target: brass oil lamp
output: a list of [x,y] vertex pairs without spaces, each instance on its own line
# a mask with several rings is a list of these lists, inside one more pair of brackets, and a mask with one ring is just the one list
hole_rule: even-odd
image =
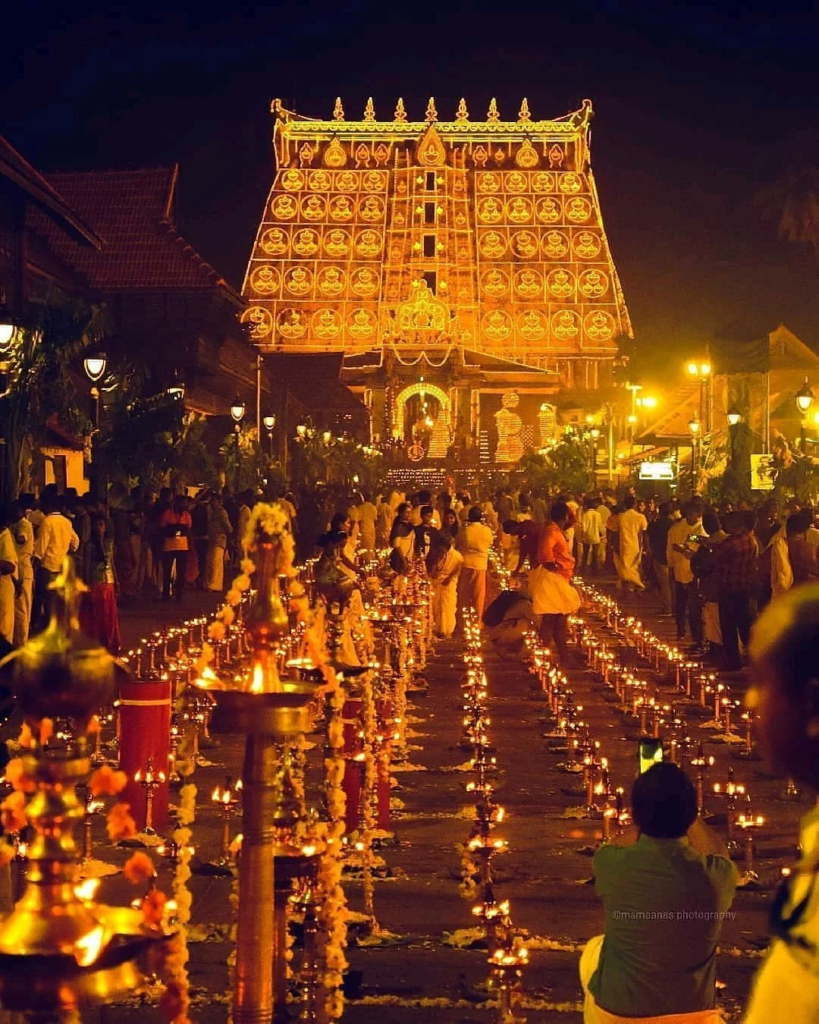
[[256,599],[244,623],[251,651],[250,671],[241,675],[230,690],[221,680],[209,684],[216,703],[210,725],[215,733],[238,733],[246,736],[242,780],[243,797],[242,844],[239,859],[239,899],[233,1020],[238,1024],[268,1024],[274,1020],[274,961],[284,954],[276,949],[274,866],[280,847],[277,825],[292,800],[288,790],[288,763],[279,749],[310,729],[312,716],[310,705],[317,688],[315,683],[281,678],[278,670],[279,652],[289,630],[289,620],[279,592],[278,569],[282,555],[281,540],[259,531],[254,544]]
[[0,1002],[6,1010],[26,1012],[31,1018],[52,1021],[77,1019],[82,1005],[111,1002],[139,985],[158,965],[167,934],[160,928],[146,926],[138,909],[111,907],[95,902],[84,887],[78,888],[81,875],[81,851],[73,835],[86,814],[74,788],[90,774],[92,745],[88,727],[95,709],[112,703],[118,675],[126,670],[104,649],[79,631],[78,609],[81,587],[74,575],[73,564],[68,558],[53,586],[54,598],[51,619],[45,631],[0,663],[0,674],[10,681],[26,719],[35,723],[44,718],[68,720],[74,726],[60,741],[43,745],[35,743],[22,759],[24,773],[36,787],[24,811],[34,836],[27,849],[26,887],[11,913],[0,925]]

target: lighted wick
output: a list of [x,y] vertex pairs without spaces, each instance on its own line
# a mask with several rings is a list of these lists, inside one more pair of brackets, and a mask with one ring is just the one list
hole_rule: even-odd
[[746,874],[754,878],[758,877],[754,870],[754,829],[761,827],[764,823],[763,816],[742,813],[737,817],[737,824],[744,830],[745,836],[744,852],[745,868]]
[[85,865],[92,859],[92,831],[93,815],[103,808],[104,804],[103,801],[95,800],[92,796],[90,789],[87,789],[86,798],[84,807],[82,860]]
[[153,826],[153,803],[156,789],[166,781],[166,774],[161,771],[154,771],[152,759],[148,758],[145,770],[139,769],[135,774],[134,779],[145,789],[146,800],[144,834],[151,835],[157,835]]
[[697,768],[696,783],[697,805],[697,817],[704,818],[708,816],[705,806],[704,795],[704,783],[707,772],[714,764],[714,757],[710,756],[706,758],[703,751],[702,743],[700,743],[698,749],[697,757],[693,759],[691,763]]
[[730,849],[736,849],[738,845],[735,838],[736,810],[737,799],[746,795],[746,790],[744,785],[729,781],[724,787],[719,783],[715,783],[713,788],[716,795],[725,795],[727,807],[727,837],[726,846]]
[[212,791],[211,800],[218,805],[221,810],[223,818],[222,851],[218,864],[224,866],[230,864],[231,860],[230,849],[231,844],[230,827],[230,822],[239,802],[237,791],[241,790],[241,779],[233,786],[231,776],[226,776],[224,788],[218,786]]

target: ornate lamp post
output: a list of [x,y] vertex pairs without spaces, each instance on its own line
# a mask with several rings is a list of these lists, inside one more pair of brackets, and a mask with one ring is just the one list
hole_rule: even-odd
[[[687,373],[700,384],[700,398],[699,419],[705,421],[706,429],[709,436],[712,431],[712,407],[710,391],[712,379],[712,368],[709,362],[704,361],[698,362],[692,361],[687,364]],[[706,394],[706,387],[709,388]]]
[[800,426],[800,447],[803,455],[807,454],[806,453],[805,417],[813,404],[814,396],[806,376],[803,386],[796,394],[795,399],[799,410],[802,415]]
[[597,465],[597,453],[598,443],[600,436],[600,430],[598,426],[594,424],[591,428],[589,433],[592,445],[591,459],[592,459],[591,469],[594,482],[596,483]]
[[232,403],[230,409],[231,417],[234,423],[234,429],[236,445],[236,459],[234,475],[234,491],[238,492],[240,457],[240,443],[241,425],[245,415],[246,409],[245,404],[238,395]]
[[91,395],[95,402],[94,420],[95,430],[99,431],[100,413],[100,393],[97,384],[104,376],[107,366],[107,357],[104,352],[86,356],[83,361],[84,370],[89,380],[92,384]]
[[726,414],[729,427],[729,465],[732,469],[735,457],[736,428],[742,420],[742,416],[736,405],[732,405]]
[[695,415],[688,424],[692,439],[692,475],[691,490],[692,498],[696,493],[697,486],[698,460],[698,448],[701,425],[699,421]]
[[269,456],[272,461],[273,455],[273,432],[276,422],[276,414],[269,414],[263,417],[263,424],[268,434],[269,450]]

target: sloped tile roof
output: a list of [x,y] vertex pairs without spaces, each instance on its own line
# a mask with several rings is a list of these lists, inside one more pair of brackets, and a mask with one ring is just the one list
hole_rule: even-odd
[[106,241],[101,251],[90,251],[57,234],[35,210],[30,225],[37,231],[47,235],[49,243],[62,258],[85,276],[91,286],[102,291],[120,291],[130,289],[190,289],[223,287],[230,292],[235,292],[227,283],[177,232],[171,219],[178,169],[174,166],[122,171],[94,171],[51,174],[49,180],[79,214],[93,226]]
[[0,177],[5,177],[28,195],[31,201],[50,218],[58,223],[62,229],[66,230],[82,244],[90,244],[100,249],[103,241],[90,226],[84,221],[64,198],[7,140],[0,136]]

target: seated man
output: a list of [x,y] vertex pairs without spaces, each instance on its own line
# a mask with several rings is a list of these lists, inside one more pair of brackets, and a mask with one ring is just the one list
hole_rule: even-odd
[[721,1017],[715,1008],[715,961],[722,920],[733,901],[738,874],[727,849],[717,835],[696,816],[696,791],[682,769],[671,762],[658,763],[637,778],[632,791],[632,814],[639,834],[636,842],[629,846],[603,845],[594,856],[596,891],[604,899],[605,934],[591,939],[581,955],[580,972],[585,997],[584,1024],[613,1024],[662,1021],[668,1024],[719,1024]]

